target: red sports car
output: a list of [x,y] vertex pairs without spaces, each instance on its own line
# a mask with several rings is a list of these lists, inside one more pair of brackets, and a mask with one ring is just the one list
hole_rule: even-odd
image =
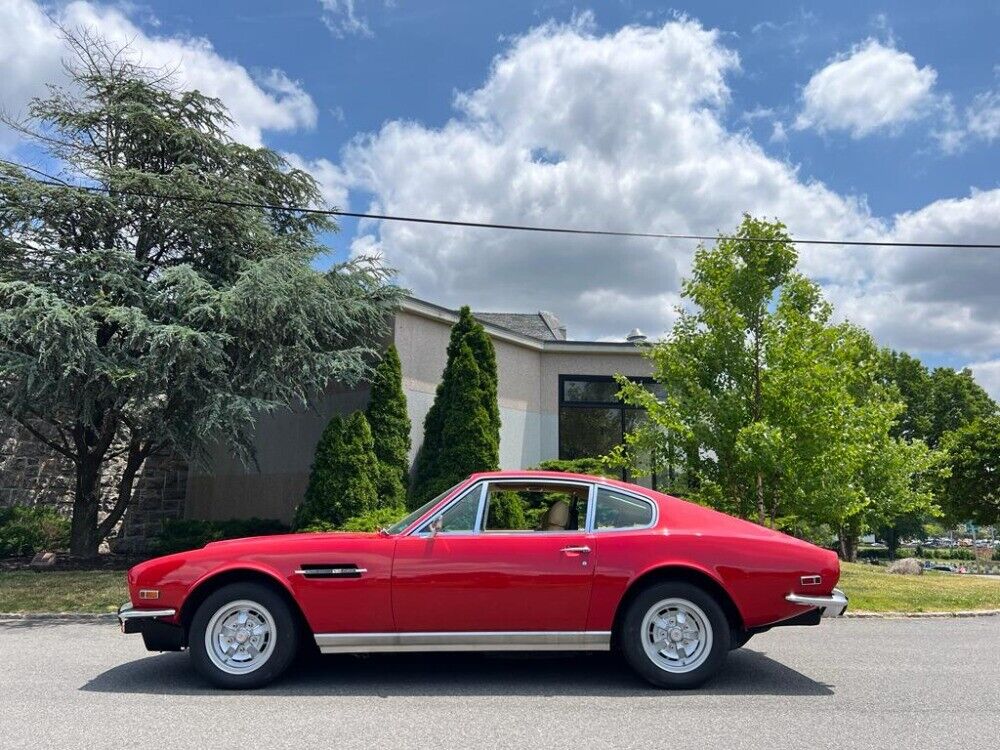
[[189,649],[195,669],[211,682],[225,688],[256,688],[274,679],[288,667],[300,646],[312,641],[321,652],[619,650],[638,673],[656,686],[688,689],[718,672],[729,650],[743,645],[751,636],[777,626],[818,624],[823,615],[841,615],[848,601],[838,588],[839,564],[836,554],[787,535],[641,487],[595,476],[551,472],[507,471],[474,475],[378,533],[303,533],[215,542],[197,550],[151,559],[128,571],[130,602],[118,611],[123,632],[141,632],[147,648],[154,651]]

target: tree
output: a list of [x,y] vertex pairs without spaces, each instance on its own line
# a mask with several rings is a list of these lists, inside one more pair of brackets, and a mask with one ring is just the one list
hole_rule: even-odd
[[922,480],[934,460],[926,446],[894,439],[889,432],[903,406],[876,380],[876,348],[866,332],[848,324],[831,324],[832,310],[814,283],[794,272],[797,254],[782,225],[745,217],[733,239],[720,239],[712,249],[700,248],[696,254],[692,277],[684,282],[683,293],[694,309],[681,309],[670,337],[649,349],[656,379],[664,386],[665,398],[620,377],[624,401],[647,409],[648,422],[627,437],[626,446],[612,460],[630,460],[642,450],[664,453],[683,445],[692,499],[771,526],[783,523],[839,529],[846,546],[876,519],[931,503]]
[[366,414],[374,439],[374,451],[379,463],[378,492],[380,506],[392,508],[402,507],[405,503],[405,490],[409,474],[410,426],[406,398],[402,388],[402,378],[400,358],[394,345],[389,345],[376,369],[372,381],[370,399]]
[[982,525],[994,525],[1000,523],[1000,416],[995,415],[979,419],[945,435],[944,444],[947,451],[947,465],[951,473],[943,483],[944,503],[951,517],[956,519],[971,520]]
[[948,431],[962,428],[978,419],[998,414],[997,403],[975,382],[972,372],[966,368],[959,371],[945,367],[938,367],[931,373],[932,389],[932,423],[928,441],[932,445],[936,446]]
[[316,525],[338,528],[351,518],[370,513],[379,507],[377,484],[379,476],[379,464],[374,452],[374,442],[368,421],[362,412],[355,412],[346,418],[335,416],[330,420],[318,443],[307,489],[302,503],[296,510],[295,527],[301,529]]
[[[130,507],[134,482],[150,454],[173,450],[197,462],[219,438],[245,461],[253,462],[251,435],[258,414],[303,404],[334,379],[350,386],[368,376],[400,291],[387,282],[387,272],[370,260],[336,265],[328,273],[315,272],[310,263],[324,250],[315,236],[336,227],[323,216],[255,205],[315,205],[321,201],[316,182],[272,150],[235,143],[226,133],[231,121],[221,103],[196,91],[175,91],[159,72],[142,69],[127,53],[89,36],[71,36],[70,88],[50,87],[48,97],[32,101],[26,122],[10,122],[63,167],[63,180],[50,185],[13,166],[0,167],[0,411],[72,463],[76,476],[71,539],[72,554],[92,556]],[[114,509],[99,523],[102,476],[114,476]]]
[[[499,466],[499,439],[500,421],[497,400],[497,380],[495,352],[490,338],[467,306],[460,310],[459,319],[452,328],[447,353],[447,362],[432,405],[425,417],[423,442],[416,458],[408,507],[415,508],[472,472],[492,470]],[[473,393],[486,416],[485,429],[481,432],[478,426],[469,429],[476,443],[468,448],[468,453],[479,457],[474,461],[458,460],[454,457],[466,448],[449,445],[446,430],[450,419],[453,428],[457,430],[463,419],[478,420],[478,412],[469,411]],[[469,350],[473,368],[458,364],[463,355],[463,348]],[[456,465],[472,467],[464,473],[456,474]]]

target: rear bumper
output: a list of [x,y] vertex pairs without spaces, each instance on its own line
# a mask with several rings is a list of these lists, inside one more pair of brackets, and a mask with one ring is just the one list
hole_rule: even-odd
[[788,594],[785,598],[788,602],[802,606],[819,609],[823,617],[838,617],[847,609],[848,599],[841,589],[834,588],[829,596],[815,596],[799,594]]
[[176,614],[176,610],[172,608],[142,610],[134,608],[131,603],[125,603],[118,609],[118,619],[122,633],[141,633],[146,647],[149,651],[180,651],[185,645],[185,629],[180,625],[164,621],[159,618],[172,617]]

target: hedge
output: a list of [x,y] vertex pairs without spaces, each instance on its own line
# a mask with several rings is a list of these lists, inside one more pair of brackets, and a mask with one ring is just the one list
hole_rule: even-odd
[[23,556],[32,555],[42,551],[58,551],[69,547],[70,520],[49,507],[16,505],[11,507],[0,509],[0,556]]

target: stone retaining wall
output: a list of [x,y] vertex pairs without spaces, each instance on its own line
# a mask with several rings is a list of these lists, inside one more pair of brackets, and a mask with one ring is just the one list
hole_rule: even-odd
[[[69,516],[72,510],[74,479],[72,463],[37,439],[16,422],[0,419],[0,508],[16,504],[50,506]],[[188,471],[187,462],[175,455],[156,455],[147,459],[142,473],[135,484],[133,505],[109,542],[115,552],[140,553],[145,551],[150,538],[158,532],[164,519],[183,517]],[[112,461],[107,467],[102,482],[102,496],[101,519],[111,510],[116,494],[115,484],[121,466]]]

